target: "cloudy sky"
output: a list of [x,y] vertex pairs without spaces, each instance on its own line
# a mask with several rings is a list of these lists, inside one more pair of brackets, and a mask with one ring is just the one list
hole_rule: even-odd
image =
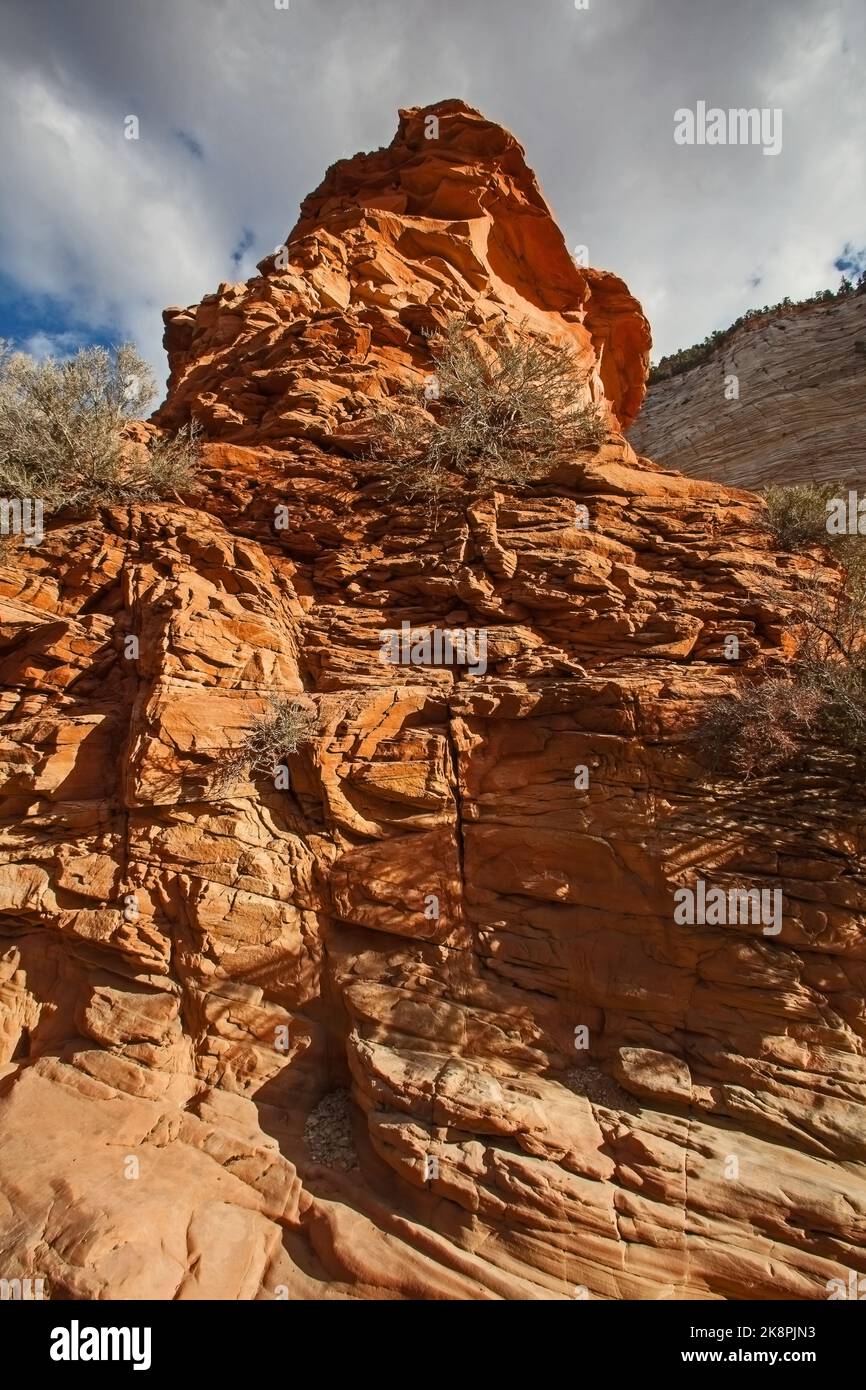
[[[134,339],[165,380],[161,310],[254,274],[255,262],[287,236],[301,200],[335,159],[390,143],[398,108],[459,96],[512,130],[524,146],[570,245],[587,245],[590,263],[623,275],[652,321],[656,357],[702,338],[749,308],[839,284],[839,264],[866,264],[866,5],[863,0],[591,0],[580,10],[573,0],[286,0],[205,0],[3,0],[0,21],[0,334],[38,353],[67,351],[79,342]],[[710,107],[781,108],[783,148],[774,158],[757,146],[687,146],[674,143],[674,112],[703,101]],[[138,117],[139,140],[125,139],[125,120]]]

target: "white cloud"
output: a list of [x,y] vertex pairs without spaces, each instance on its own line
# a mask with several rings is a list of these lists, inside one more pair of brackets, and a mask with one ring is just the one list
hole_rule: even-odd
[[38,332],[28,336],[18,345],[23,352],[41,361],[50,357],[60,362],[74,356],[77,350],[86,344],[86,336],[79,332],[68,331],[57,333]]
[[[592,263],[621,273],[648,310],[659,354],[700,338],[756,303],[803,295],[839,279],[831,263],[846,242],[866,241],[866,185],[862,139],[866,102],[862,75],[866,14],[861,0],[766,0],[695,6],[692,0],[619,0],[576,12],[570,0],[473,0],[472,4],[398,0],[293,0],[288,12],[245,0],[149,0],[147,5],[117,5],[115,1],[6,0],[8,37],[0,65],[0,119],[5,135],[0,185],[0,265],[25,293],[63,297],[75,322],[133,337],[164,379],[161,308],[193,301],[225,281],[253,273],[254,262],[280,242],[296,219],[298,204],[335,159],[390,142],[399,107],[458,95],[505,124],[520,138],[571,245],[587,243]],[[785,143],[780,157],[767,160],[758,147],[677,147],[673,140],[673,112],[700,99],[719,106],[782,105]],[[230,260],[246,226],[255,242],[238,268]],[[141,139],[123,139],[123,118],[138,114]],[[204,158],[198,160],[175,132],[199,142]]]

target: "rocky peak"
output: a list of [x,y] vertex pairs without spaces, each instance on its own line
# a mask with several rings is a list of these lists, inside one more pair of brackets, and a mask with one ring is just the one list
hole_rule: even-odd
[[156,420],[170,427],[195,414],[210,437],[237,443],[274,442],[301,437],[351,448],[370,397],[385,393],[431,364],[426,334],[451,315],[464,316],[480,330],[497,320],[570,343],[586,372],[591,398],[608,403],[613,426],[628,427],[644,396],[650,345],[649,327],[638,304],[618,276],[577,266],[514,136],[461,101],[453,100],[402,111],[394,141],[385,149],[336,162],[301,206],[299,219],[284,245],[259,263],[260,274],[243,285],[224,284],[195,307],[165,310],[165,342],[171,370],[168,398]]

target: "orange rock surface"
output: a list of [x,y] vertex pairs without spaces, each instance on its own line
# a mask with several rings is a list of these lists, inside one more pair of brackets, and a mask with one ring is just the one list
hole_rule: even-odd
[[478,327],[502,319],[571,343],[598,400],[606,399],[623,429],[634,420],[644,395],[650,347],[650,330],[637,302],[617,276],[576,266],[515,138],[461,102],[449,100],[434,107],[401,112],[399,130],[389,148],[334,164],[320,187],[306,199],[286,245],[260,263],[261,276],[243,285],[226,284],[196,307],[165,310],[165,342],[171,369],[168,402],[158,416],[159,424],[175,426],[193,413],[213,433],[234,443],[273,444],[299,438],[338,441],[368,409],[369,397],[388,393],[430,359],[425,336],[449,316],[464,315]]
[[[172,382],[160,425],[200,415],[206,429],[200,496],[184,504],[113,507],[89,521],[62,521],[2,569],[3,694],[0,1003],[0,1244],[4,1277],[45,1277],[54,1296],[74,1298],[813,1299],[866,1262],[863,795],[830,760],[806,785],[709,784],[689,733],[709,696],[786,659],[791,642],[777,611],[756,595],[768,576],[783,590],[804,560],[772,552],[753,496],[640,462],[619,431],[640,405],[648,353],[647,323],[620,280],[575,268],[514,138],[457,101],[403,114],[391,148],[337,164],[303,207],[282,268],[166,316]],[[366,402],[431,369],[424,330],[456,311],[570,338],[610,416],[611,436],[519,491],[503,487],[438,518],[385,495],[358,445]],[[289,791],[264,778],[221,790],[219,771],[273,691],[300,696],[318,711],[319,737],[291,758]],[[677,925],[673,893],[697,880],[784,889],[783,927]],[[382,665],[379,633],[404,622],[485,630],[487,670]],[[344,1094],[356,1159],[334,1166],[319,1138]],[[729,633],[740,637],[739,670],[723,657]]]

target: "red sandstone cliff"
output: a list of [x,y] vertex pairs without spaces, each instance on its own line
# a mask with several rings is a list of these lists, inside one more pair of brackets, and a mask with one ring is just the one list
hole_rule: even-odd
[[[643,391],[649,335],[639,308],[616,277],[575,268],[513,137],[456,101],[404,114],[391,148],[338,164],[304,205],[282,266],[166,317],[172,384],[158,421],[204,420],[203,494],[194,504],[111,508],[89,521],[62,523],[2,572],[4,865],[0,879],[0,1236],[6,1273],[43,1276],[60,1296],[128,1298],[416,1297],[433,1298],[825,1298],[827,1280],[866,1266],[863,799],[830,760],[807,786],[708,784],[688,734],[706,699],[740,678],[723,656],[724,635],[739,634],[742,668],[783,661],[790,642],[777,612],[757,595],[767,575],[782,589],[803,561],[771,552],[752,496],[640,463],[619,432],[520,491],[503,487],[432,522],[382,493],[357,451],[366,402],[430,367],[425,328],[458,311],[568,338],[620,426],[633,419]],[[292,760],[289,792],[262,781],[221,792],[219,768],[272,691],[303,694],[318,709],[320,737]],[[487,629],[488,672],[381,666],[378,632],[407,620]],[[785,888],[784,927],[676,925],[673,892],[697,879]],[[124,658],[126,635],[139,636],[139,660]],[[588,507],[590,527],[575,527],[575,503]]]

